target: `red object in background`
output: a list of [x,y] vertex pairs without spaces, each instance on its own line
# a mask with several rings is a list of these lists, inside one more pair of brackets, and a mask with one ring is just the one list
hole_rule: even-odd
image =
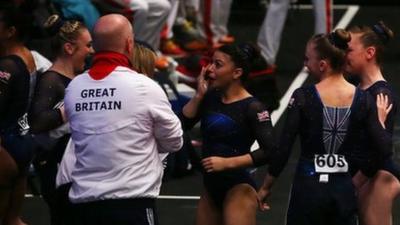
[[176,70],[185,75],[189,77],[195,79],[180,79],[180,82],[184,83],[194,88],[197,88],[197,78],[201,71],[201,68],[208,65],[212,61],[212,57],[214,50],[210,50],[206,52],[204,52],[201,54],[193,54],[180,61],[178,66],[177,66]]
[[272,65],[270,66],[269,66],[262,70],[259,70],[250,72],[249,77],[250,79],[256,77],[262,76],[265,75],[269,75],[274,74],[274,73],[276,69],[276,65]]

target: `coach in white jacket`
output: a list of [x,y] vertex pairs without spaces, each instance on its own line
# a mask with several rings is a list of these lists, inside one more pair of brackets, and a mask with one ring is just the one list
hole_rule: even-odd
[[159,85],[145,75],[137,73],[131,69],[131,59],[134,46],[134,39],[131,23],[124,17],[113,13],[100,18],[94,27],[93,36],[94,45],[96,52],[92,66],[89,70],[73,79],[66,90],[65,101],[66,114],[69,120],[77,159],[72,174],[72,185],[69,196],[74,208],[75,220],[74,224],[111,224],[115,225],[122,224],[148,225],[157,224],[157,218],[154,213],[155,198],[159,195],[163,170],[163,166],[158,153],[178,151],[182,145],[182,131],[179,119],[175,116],[168,101],[167,97]]

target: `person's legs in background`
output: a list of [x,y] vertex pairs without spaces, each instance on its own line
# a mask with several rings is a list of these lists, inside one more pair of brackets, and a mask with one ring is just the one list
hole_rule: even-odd
[[262,56],[266,59],[269,65],[275,65],[276,60],[276,56],[278,52],[281,40],[281,36],[286,19],[290,4],[290,0],[271,0],[269,4],[268,9],[259,33],[257,39],[257,43],[260,48]]
[[328,33],[332,31],[333,29],[333,0],[314,0],[312,1],[314,8],[314,15],[315,27],[314,32],[315,34],[322,33]]
[[[167,0],[129,0],[128,2],[130,10],[133,14],[133,22],[132,20],[135,35],[135,39],[146,42],[146,43],[150,44],[153,49],[158,50],[159,48],[161,31],[166,22],[171,9],[171,3]],[[124,0],[114,0],[115,2],[119,2]]]

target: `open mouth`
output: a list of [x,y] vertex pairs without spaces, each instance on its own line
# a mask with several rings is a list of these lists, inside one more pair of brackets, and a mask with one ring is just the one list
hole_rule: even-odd
[[209,72],[205,74],[204,79],[208,81],[212,81],[216,79],[211,77]]

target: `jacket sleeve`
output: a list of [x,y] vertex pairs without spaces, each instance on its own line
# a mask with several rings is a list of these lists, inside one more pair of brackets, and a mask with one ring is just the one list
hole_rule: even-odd
[[157,142],[159,152],[174,152],[180,150],[183,144],[183,133],[180,120],[173,111],[165,93],[157,84],[150,87],[150,92],[149,107],[153,122],[154,135]]

